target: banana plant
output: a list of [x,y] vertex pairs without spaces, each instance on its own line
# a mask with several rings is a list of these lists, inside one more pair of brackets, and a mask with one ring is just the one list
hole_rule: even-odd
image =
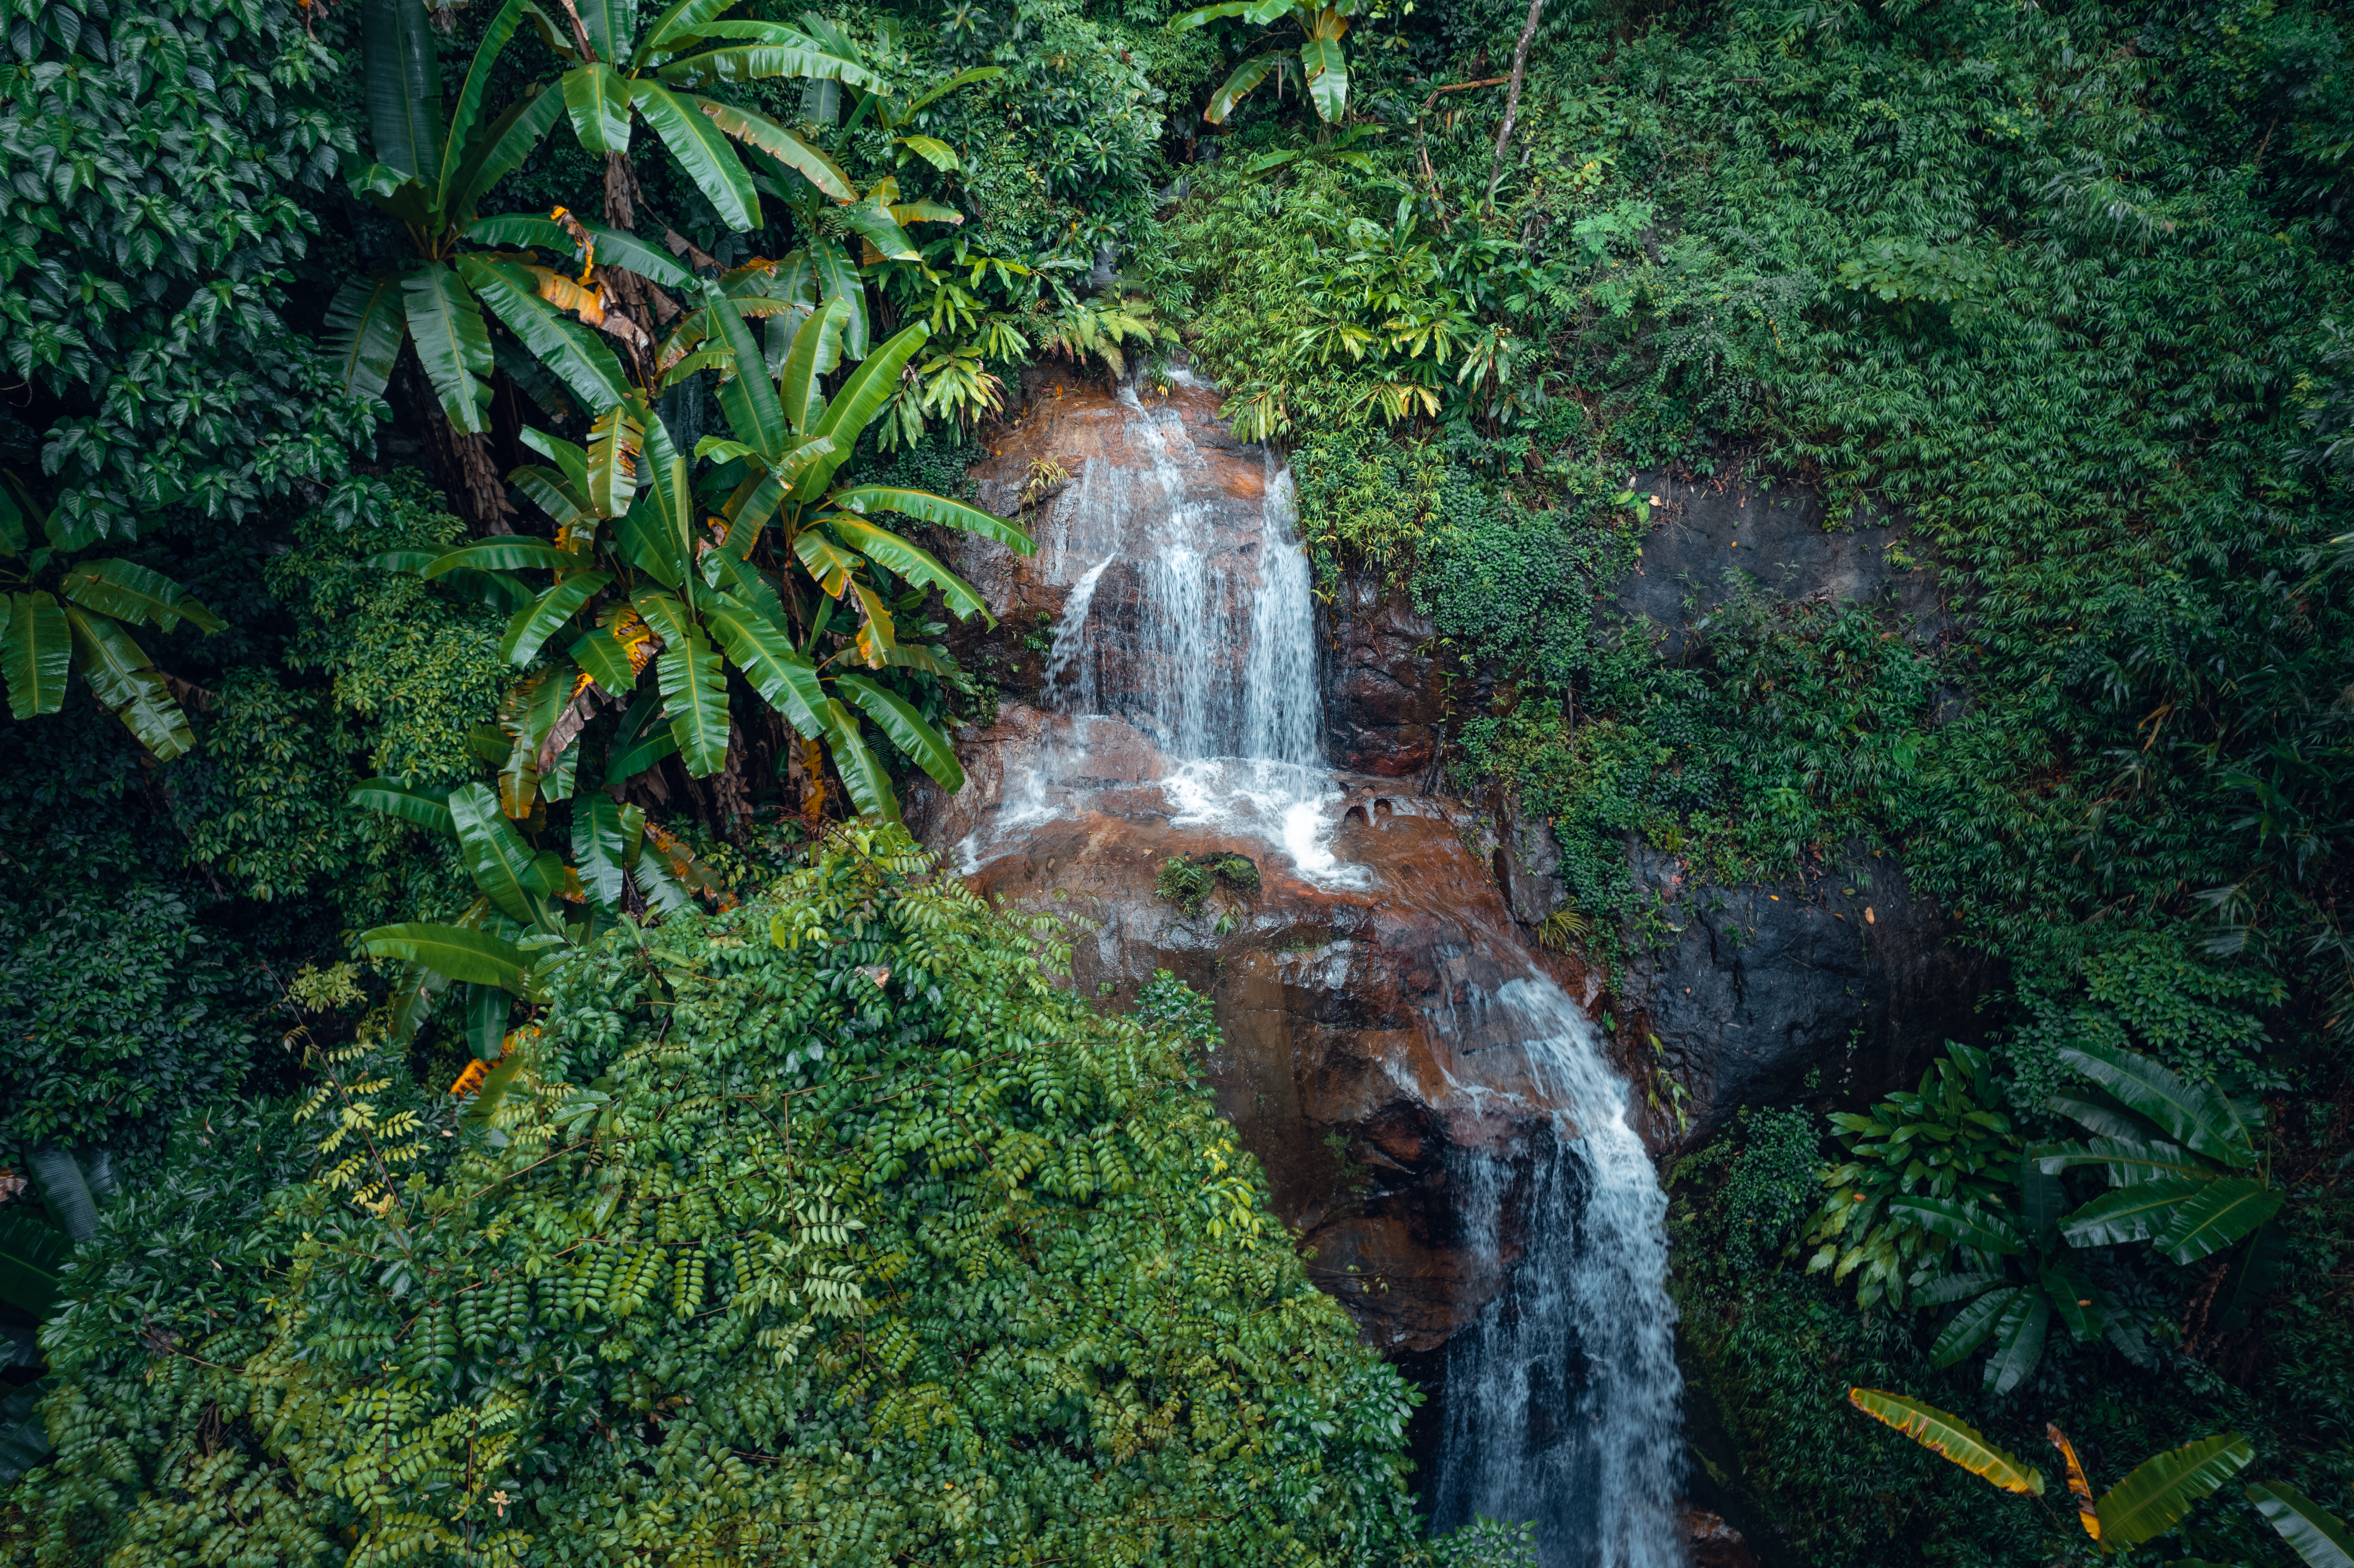
[[[119,558],[71,559],[61,524],[12,474],[0,477],[0,583],[14,586],[0,595],[0,674],[5,674],[11,715],[19,721],[60,712],[70,678],[80,673],[94,694],[159,761],[175,758],[195,744],[189,726],[162,672],[131,635],[128,627],[149,627],[168,635],[185,620],[209,635],[225,629],[225,623],[178,584],[159,573]],[[35,545],[32,524],[37,524],[45,542]]]
[[[870,519],[887,512],[977,534],[1026,553],[1035,546],[1017,526],[985,512],[923,491],[832,482],[929,334],[916,323],[865,359],[826,400],[819,378],[840,366],[848,309],[840,300],[816,307],[794,335],[774,380],[745,315],[716,281],[705,287],[709,365],[724,373],[717,397],[732,435],[701,441],[702,483],[650,406],[634,399],[597,420],[587,449],[533,429],[525,437],[549,462],[515,471],[513,482],[559,524],[557,539],[486,538],[437,556],[414,551],[376,557],[380,565],[493,588],[516,604],[502,649],[519,668],[559,652],[514,705],[499,792],[507,816],[522,818],[550,790],[568,792],[583,735],[602,708],[628,705],[609,743],[602,775],[610,786],[674,753],[696,778],[725,768],[731,729],[725,669],[730,665],[811,746],[823,746],[862,813],[897,816],[888,774],[860,733],[861,714],[950,791],[963,784],[952,747],[901,694],[843,663],[953,674],[944,652],[899,636],[896,620],[936,588],[960,619],[987,610],[979,594],[924,549]],[[539,569],[553,577],[543,588],[514,575]]]
[[1180,15],[1168,24],[1172,30],[1202,27],[1217,19],[1238,18],[1261,26],[1288,21],[1299,26],[1304,37],[1295,54],[1272,50],[1243,62],[1214,94],[1203,118],[1210,123],[1223,124],[1236,103],[1272,75],[1277,79],[1278,95],[1295,69],[1320,121],[1329,124],[1343,118],[1350,87],[1341,40],[1362,7],[1353,0],[1318,5],[1302,0],[1225,0]]
[[2150,1351],[2136,1317],[2089,1279],[2061,1229],[2064,1198],[2058,1176],[2045,1171],[2033,1152],[2020,1158],[2020,1205],[2015,1212],[1983,1202],[1903,1194],[1888,1200],[1890,1213],[1952,1243],[1971,1266],[1935,1280],[1914,1292],[1916,1305],[1965,1304],[1931,1346],[1933,1365],[1950,1367],[1992,1342],[1983,1381],[1994,1393],[2007,1393],[2031,1373],[2041,1359],[2050,1326],[2055,1316],[2082,1342],[2104,1336],[2137,1364],[2150,1364]]
[[[2060,1454],[2077,1520],[2104,1557],[2146,1543],[2181,1526],[2193,1506],[2253,1462],[2253,1448],[2238,1433],[2209,1436],[2147,1459],[2097,1499],[2071,1441],[2056,1425],[2046,1423],[2045,1437]],[[1991,1443],[1959,1417],[1905,1395],[1855,1386],[1847,1393],[1851,1406],[2001,1489],[2041,1498],[2046,1489],[2042,1472]],[[2310,1568],[2348,1568],[2354,1563],[2354,1540],[2341,1521],[2295,1489],[2280,1483],[2262,1483],[2246,1489],[2246,1498]],[[2221,1568],[2193,1561],[2178,1561],[2175,1568]]]
[[[30,1175],[0,1184],[0,1308],[14,1317],[17,1325],[41,1323],[57,1305],[75,1247],[97,1230],[100,1209],[117,1189],[110,1156],[100,1150],[80,1157],[52,1146],[34,1150],[27,1160]],[[11,1484],[27,1470],[45,1461],[52,1450],[47,1430],[36,1409],[49,1383],[41,1377],[0,1397],[0,1488]],[[36,1367],[42,1361],[37,1350],[25,1353]],[[13,1349],[17,1337],[11,1333],[0,1340]]]
[[515,1005],[539,1000],[550,965],[620,920],[626,908],[672,914],[691,907],[690,887],[710,888],[708,874],[679,842],[647,821],[640,809],[592,790],[575,802],[571,816],[570,861],[538,840],[548,835],[544,810],[520,824],[509,819],[502,794],[481,781],[449,789],[423,789],[379,777],[356,787],[350,802],[397,817],[454,843],[479,896],[455,922],[403,922],[366,930],[358,938],[362,952],[404,965],[394,988],[393,1031],[407,1041],[452,985],[458,988],[466,1036],[479,1061],[498,1062]]
[[[566,118],[590,152],[627,153],[633,122],[642,117],[731,227],[756,229],[762,220],[750,175],[728,142],[735,137],[794,180],[848,202],[855,197],[838,167],[801,136],[755,112],[683,91],[695,82],[784,75],[865,75],[801,34],[769,23],[714,21],[715,0],[680,0],[633,38],[634,8],[620,0],[592,0],[560,30],[535,0],[506,0],[492,18],[452,107],[444,112],[434,36],[420,0],[367,0],[363,16],[367,107],[376,161],[352,181],[352,190],[401,224],[415,251],[410,259],[344,283],[326,319],[348,391],[380,396],[404,342],[412,342],[446,417],[461,432],[487,432],[495,351],[484,311],[511,330],[527,352],[596,414],[626,397],[631,385],[611,346],[572,318],[641,351],[651,347],[649,330],[590,286],[594,264],[621,267],[673,288],[692,287],[691,273],[626,230],[581,220],[480,214],[482,200]],[[484,122],[484,101],[499,56],[527,22],[576,67]],[[524,242],[583,252],[578,277],[541,265],[528,255],[472,248]]]
[[2285,1193],[2272,1183],[2252,1134],[2263,1123],[2262,1107],[2233,1100],[2211,1085],[2193,1084],[2144,1055],[2115,1046],[2089,1043],[2060,1051],[2060,1059],[2093,1081],[2093,1086],[2052,1097],[2048,1105],[2095,1134],[2088,1140],[2041,1146],[2035,1152],[2045,1173],[2096,1165],[2105,1171],[2114,1189],[2063,1218],[2060,1229],[2071,1245],[2082,1247],[2147,1241],[2178,1264],[2190,1264],[2246,1241],[2238,1291],[2261,1293],[2272,1248],[2270,1224],[2285,1202]]

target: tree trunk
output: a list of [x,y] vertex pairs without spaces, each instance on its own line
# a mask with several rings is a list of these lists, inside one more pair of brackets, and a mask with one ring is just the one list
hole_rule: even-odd
[[389,398],[401,420],[422,438],[439,481],[458,514],[480,534],[506,535],[514,532],[508,519],[514,514],[486,435],[461,431],[451,423],[416,356],[413,345],[404,344],[387,387]]
[[1541,16],[1543,0],[1532,0],[1527,18],[1515,48],[1508,90],[1507,106],[1491,160],[1491,175],[1483,211],[1483,217],[1492,217],[1496,193],[1500,182],[1505,154],[1516,119],[1518,103],[1524,78],[1526,62]]

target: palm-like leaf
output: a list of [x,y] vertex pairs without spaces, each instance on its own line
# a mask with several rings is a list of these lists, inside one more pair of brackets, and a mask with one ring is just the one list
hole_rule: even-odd
[[745,169],[718,127],[696,106],[673,94],[662,83],[640,79],[631,84],[635,105],[697,187],[728,226],[743,231],[758,228],[761,222],[758,196]]
[[469,874],[495,906],[513,918],[529,925],[541,916],[541,903],[552,891],[530,852],[506,821],[496,795],[477,782],[452,790],[448,801],[453,826]]
[[71,663],[72,635],[66,613],[48,592],[30,589],[8,596],[5,623],[0,626],[0,671],[5,671],[12,715],[20,720],[59,712]]
[[672,713],[672,734],[690,774],[703,778],[717,772],[725,766],[729,736],[726,692],[720,657],[698,632],[690,630],[686,636],[670,642],[658,658],[657,673],[662,694]]
[[2135,1546],[2170,1531],[2183,1520],[2196,1501],[2211,1493],[2253,1460],[2253,1448],[2238,1434],[2225,1434],[2205,1438],[2146,1460],[2101,1498],[2095,1507],[2104,1543]]
[[950,793],[962,789],[965,778],[951,747],[906,700],[872,681],[854,675],[843,675],[835,682],[899,748]]
[[552,587],[513,619],[500,646],[501,654],[516,666],[528,664],[548,640],[613,579],[608,572],[576,572]]
[[134,624],[151,625],[169,634],[184,618],[208,634],[223,630],[227,624],[172,579],[126,560],[107,559],[80,563],[61,579],[60,589],[67,599],[85,608]]
[[347,799],[350,804],[383,811],[449,837],[455,837],[455,829],[448,803],[448,789],[418,789],[387,777],[363,781]]
[[519,995],[529,995],[533,964],[517,946],[488,932],[456,926],[429,923],[404,923],[374,928],[361,934],[360,946],[365,954],[416,964],[452,981],[494,985]]
[[1849,1402],[1857,1409],[2004,1490],[2041,1496],[2045,1489],[2041,1472],[1987,1441],[1980,1433],[1956,1416],[1914,1399],[1887,1392],[1857,1387],[1849,1389]]
[[2208,1086],[2192,1084],[2147,1057],[2118,1047],[2089,1043],[2062,1049],[2060,1058],[2099,1083],[2134,1110],[2156,1121],[2175,1142],[2235,1168],[2246,1169],[2257,1161],[2249,1128],[2228,1097]]
[[153,662],[117,620],[71,607],[65,611],[73,647],[94,694],[131,729],[139,741],[157,758],[169,761],[194,747],[194,737],[185,716]]
[[406,322],[429,380],[453,426],[472,434],[489,430],[490,390],[484,380],[494,367],[490,340],[475,299],[450,271],[438,266],[408,271],[402,278]]
[[2354,1568],[2354,1535],[2342,1521],[2297,1489],[2282,1483],[2263,1483],[2248,1489],[2246,1495],[2271,1525],[2310,1568]]
[[407,332],[406,294],[400,272],[381,270],[366,277],[346,280],[331,302],[324,324],[346,392],[373,399],[383,395]]

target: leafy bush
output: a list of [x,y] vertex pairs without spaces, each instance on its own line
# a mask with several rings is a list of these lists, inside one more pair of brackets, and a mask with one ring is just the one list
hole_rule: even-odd
[[1255,863],[1239,854],[1206,854],[1188,858],[1172,856],[1164,861],[1156,874],[1155,895],[1175,904],[1188,918],[1200,914],[1210,895],[1222,885],[1246,895],[1256,891],[1261,880]]

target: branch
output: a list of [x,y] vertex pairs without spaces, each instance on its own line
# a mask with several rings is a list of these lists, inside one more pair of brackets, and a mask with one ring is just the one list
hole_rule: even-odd
[[1491,174],[1483,212],[1484,217],[1492,217],[1494,199],[1502,175],[1502,161],[1516,119],[1518,103],[1524,77],[1526,61],[1541,16],[1543,0],[1532,0],[1527,19],[1515,48],[1508,91],[1507,106],[1491,160]]

